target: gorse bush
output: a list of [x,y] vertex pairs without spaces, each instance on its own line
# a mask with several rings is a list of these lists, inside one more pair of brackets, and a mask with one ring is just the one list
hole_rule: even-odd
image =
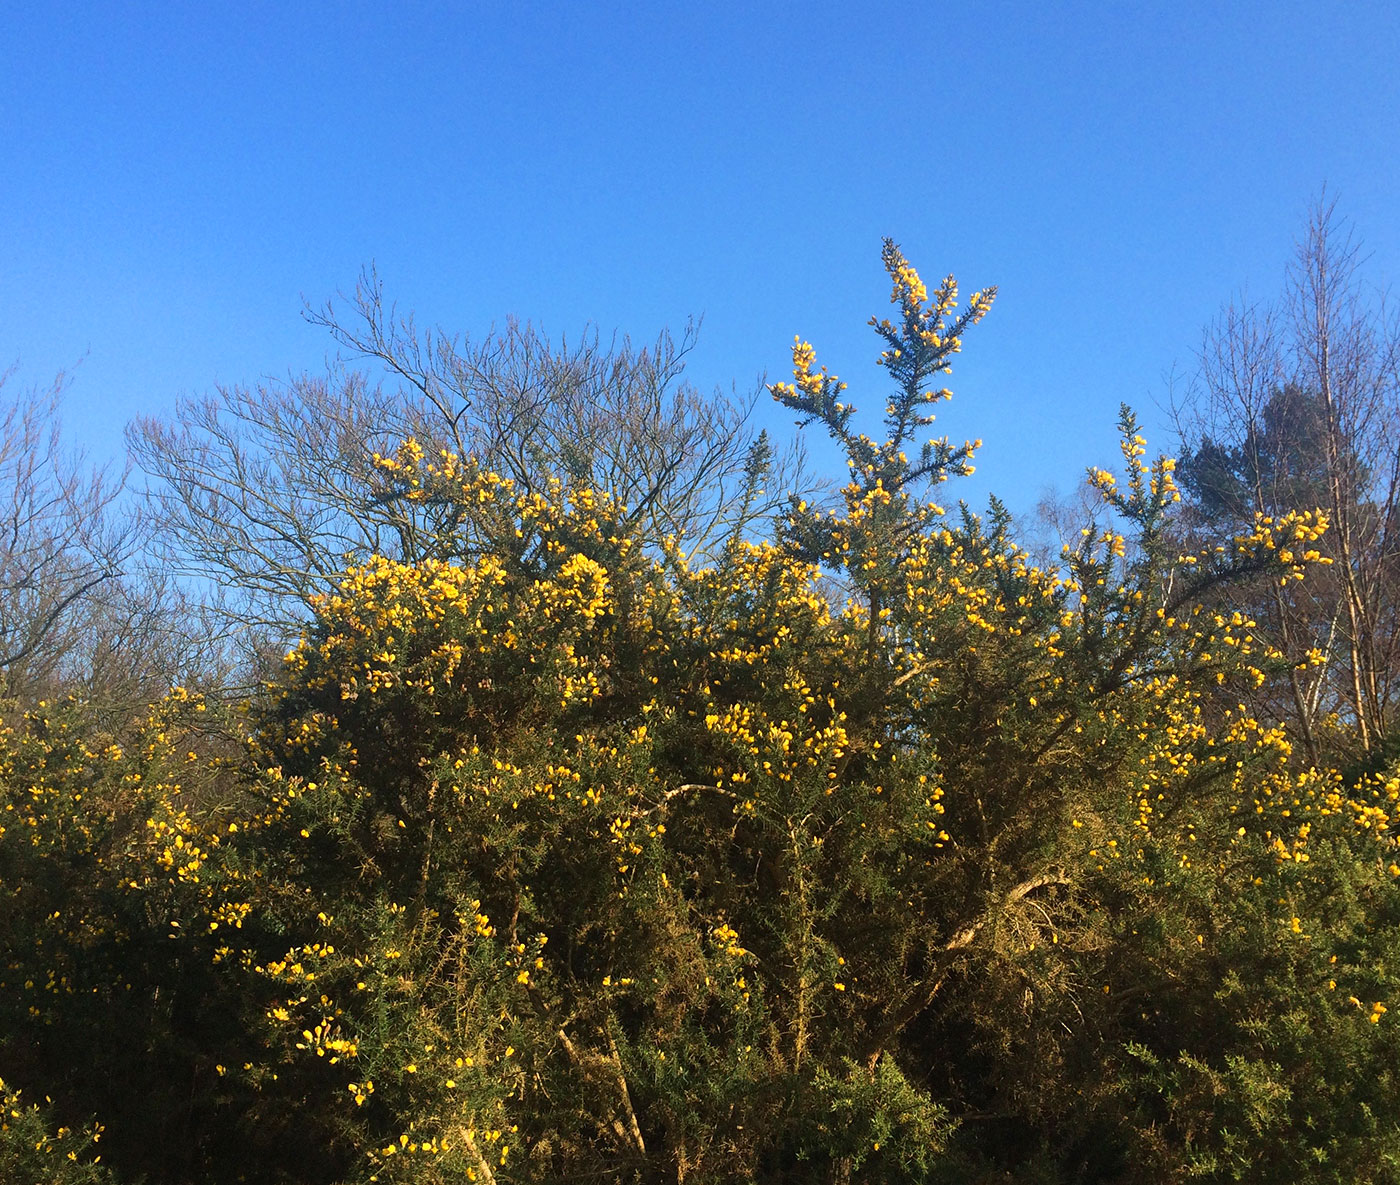
[[58,1185],[104,1185],[113,1178],[100,1164],[100,1154],[91,1153],[92,1146],[101,1138],[100,1129],[89,1129],[76,1133],[65,1127],[54,1128],[46,1119],[43,1108],[22,1099],[21,1094],[0,1080],[0,1165],[6,1180],[48,1182]]
[[177,692],[123,737],[96,735],[77,702],[35,712],[3,742],[1,1071],[53,1105],[54,1124],[104,1123],[103,1162],[119,1180],[304,1182],[805,1181],[1391,1181],[1400,1176],[1394,1023],[1400,908],[1395,830],[1400,777],[1385,768],[1353,782],[1296,761],[1287,729],[1249,715],[1239,702],[1288,665],[1227,602],[1234,581],[1304,579],[1327,523],[1317,511],[1260,517],[1228,543],[1182,554],[1171,529],[1176,483],[1123,412],[1123,471],[1092,473],[1115,525],[1086,532],[1053,572],[1033,564],[1002,509],[950,514],[928,498],[971,466],[974,446],[921,441],[951,361],[995,294],[974,292],[961,312],[951,277],[931,293],[893,243],[885,246],[896,317],[874,321],[892,388],[878,440],[858,431],[842,385],[800,339],[776,399],[831,433],[850,459],[850,480],[827,505],[794,498],[767,540],[736,532],[703,563],[640,531],[626,506],[578,482],[525,491],[465,458],[411,441],[375,462],[381,498],[459,508],[478,542],[473,559],[375,560],[348,571],[270,686],[215,726],[199,698]]

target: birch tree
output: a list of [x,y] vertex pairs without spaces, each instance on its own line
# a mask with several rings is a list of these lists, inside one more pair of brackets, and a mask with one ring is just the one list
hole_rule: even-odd
[[1233,302],[1225,307],[1204,333],[1197,384],[1175,410],[1184,448],[1182,476],[1196,530],[1224,535],[1240,529],[1257,514],[1278,515],[1295,508],[1321,509],[1331,524],[1321,547],[1332,569],[1303,588],[1276,586],[1257,590],[1254,602],[1260,627],[1291,661],[1285,704],[1275,705],[1274,714],[1288,717],[1314,763],[1320,759],[1318,728],[1330,716],[1352,730],[1363,754],[1375,751],[1393,725],[1400,657],[1394,620],[1397,597],[1397,512],[1400,508],[1400,334],[1382,299],[1363,279],[1361,247],[1330,202],[1315,205],[1296,246],[1281,299],[1274,303]]

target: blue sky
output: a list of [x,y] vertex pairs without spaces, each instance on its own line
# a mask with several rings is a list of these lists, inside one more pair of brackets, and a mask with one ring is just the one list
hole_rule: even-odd
[[[0,358],[21,364],[15,383],[33,386],[78,363],[66,406],[70,435],[99,456],[117,456],[129,417],[168,411],[177,396],[322,366],[331,343],[298,312],[353,284],[361,266],[374,260],[392,297],[424,321],[476,335],[512,313],[573,334],[587,321],[642,337],[705,316],[690,375],[703,388],[786,376],[791,338],[801,333],[869,410],[884,404],[867,317],[888,307],[879,243],[890,234],[930,281],[952,269],[965,288],[1000,285],[997,308],[967,341],[940,422],[954,438],[983,437],[978,475],[960,491],[978,503],[993,491],[1024,511],[1048,483],[1070,488],[1086,465],[1115,459],[1114,416],[1126,399],[1155,427],[1168,371],[1189,372],[1202,325],[1233,291],[1272,295],[1308,207],[1325,184],[1365,240],[1374,278],[1400,276],[1400,9],[1392,4],[1274,3],[688,4],[521,3],[274,4],[6,4],[0,13]],[[764,422],[787,434],[784,412],[763,405]]]

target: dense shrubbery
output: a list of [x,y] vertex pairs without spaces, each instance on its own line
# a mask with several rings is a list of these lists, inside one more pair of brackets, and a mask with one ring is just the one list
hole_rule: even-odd
[[[855,432],[838,383],[801,341],[778,399],[831,432],[851,459],[851,479],[829,507],[794,499],[769,540],[737,532],[704,563],[641,531],[623,504],[578,483],[525,491],[461,458],[409,443],[377,464],[380,499],[462,510],[432,520],[472,524],[472,554],[408,563],[379,558],[348,572],[272,685],[246,706],[216,707],[178,691],[123,734],[102,735],[80,701],[40,706],[4,737],[0,864],[0,1071],[46,1110],[7,1098],[0,1166],[37,1181],[1123,1181],[1393,1181],[1400,1177],[1395,1004],[1400,961],[1396,770],[1343,777],[1296,761],[1287,731],[1238,705],[1286,666],[1228,606],[1232,581],[1304,579],[1326,523],[1312,512],[1258,519],[1228,544],[1182,555],[1172,533],[1173,464],[1154,461],[1125,411],[1122,475],[1093,474],[1117,525],[1086,532],[1056,572],[1035,567],[1000,512],[947,515],[926,492],[967,469],[972,449],[939,442],[908,456],[942,392],[932,385],[991,300],[975,293],[960,315],[951,278],[931,294],[892,244],[884,255],[899,319],[876,323],[893,386],[880,441]],[[66,1151],[74,1130],[96,1121],[102,1140]]]

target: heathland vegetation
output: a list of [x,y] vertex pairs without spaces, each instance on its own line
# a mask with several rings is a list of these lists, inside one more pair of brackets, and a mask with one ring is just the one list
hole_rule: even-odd
[[872,320],[887,384],[869,411],[800,339],[772,397],[839,445],[849,470],[833,483],[750,427],[742,401],[700,397],[681,377],[689,339],[561,345],[518,323],[475,344],[421,331],[386,307],[375,277],[315,316],[347,351],[387,370],[218,393],[131,429],[133,459],[150,480],[138,514],[58,446],[49,402],[16,398],[4,426],[0,652],[5,679],[0,756],[0,1179],[16,1182],[923,1182],[1400,1181],[1400,785],[1396,336],[1361,288],[1355,253],[1326,209],[1309,224],[1279,308],[1229,309],[1209,331],[1171,457],[1155,455],[1125,407],[1117,465],[1089,470],[1080,519],[1058,510],[1059,554],[994,502],[980,515],[951,500],[975,447],[927,437],[950,365],[996,295],[927,285],[892,242],[884,245],[892,312]]

